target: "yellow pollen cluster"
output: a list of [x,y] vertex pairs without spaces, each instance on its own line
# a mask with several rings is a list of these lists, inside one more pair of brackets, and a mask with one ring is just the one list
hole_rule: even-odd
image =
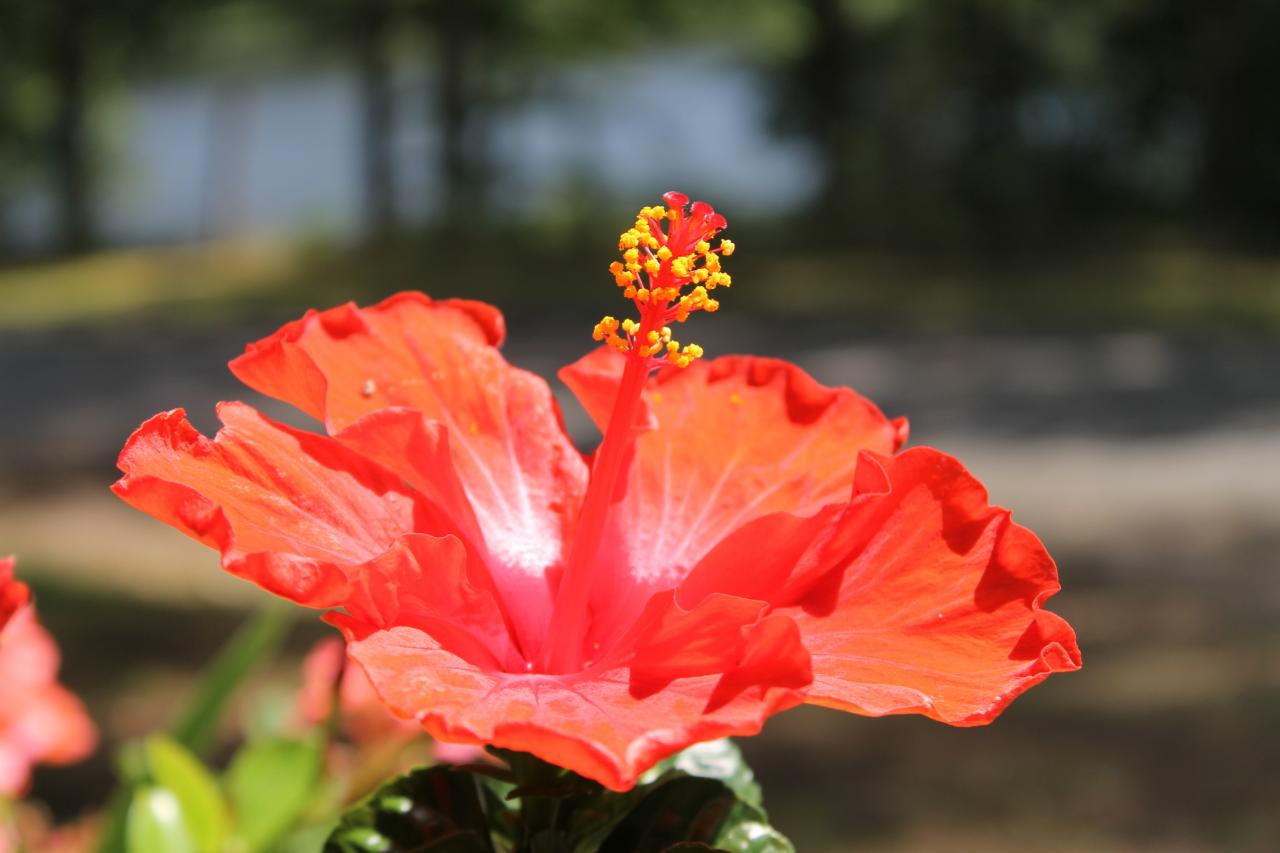
[[[632,300],[641,313],[640,322],[605,316],[593,329],[593,338],[625,353],[633,352],[641,358],[657,358],[683,369],[704,353],[698,344],[682,345],[673,338],[669,323],[684,322],[696,311],[716,312],[720,303],[708,294],[718,287],[731,287],[731,277],[721,269],[721,257],[732,255],[736,246],[729,240],[720,240],[717,248],[713,248],[710,240],[724,223],[704,225],[709,219],[700,220],[697,225],[684,221],[683,209],[654,206],[641,208],[632,227],[619,236],[618,245],[622,259],[610,264],[609,271],[626,299]],[[684,242],[693,239],[690,227],[700,227],[704,235],[695,242]]]
[[607,342],[608,345],[623,352],[627,351],[629,347],[628,341],[617,333],[620,327],[627,327],[628,332],[634,322],[628,319],[621,324],[616,318],[606,315],[595,326],[592,334],[594,340]]

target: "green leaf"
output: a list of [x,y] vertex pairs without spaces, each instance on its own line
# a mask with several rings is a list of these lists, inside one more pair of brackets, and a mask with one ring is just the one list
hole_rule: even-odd
[[716,838],[724,821],[738,801],[735,793],[719,780],[680,775],[674,775],[665,781],[659,781],[646,790],[641,800],[614,828],[599,848],[602,853],[659,853],[682,841],[709,843]]
[[740,800],[730,811],[714,841],[716,848],[731,853],[796,853],[791,841],[770,825],[764,811],[744,801]]
[[204,853],[216,853],[220,848],[227,832],[229,820],[225,801],[214,778],[200,761],[188,751],[168,737],[157,735],[147,739],[142,747],[147,773],[151,780],[174,795],[180,807],[183,821],[198,850]]
[[[680,776],[690,776],[720,781],[733,793],[737,801],[757,810],[753,812],[767,827],[767,820],[760,809],[761,793],[753,774],[736,745],[728,738],[695,745],[662,762],[641,776],[640,785],[624,795],[601,790],[598,795],[575,802],[569,820],[569,831],[575,853],[594,853],[622,819],[656,788]],[[744,829],[733,841],[750,834]]]
[[336,819],[320,824],[315,824],[299,828],[291,831],[273,845],[271,853],[315,853],[320,850],[329,836],[337,825]]
[[669,767],[682,771],[692,776],[722,780],[741,800],[760,808],[762,801],[761,790],[737,745],[731,739],[723,738],[718,740],[696,744],[675,755],[664,764]]
[[145,785],[136,789],[129,803],[125,824],[126,847],[129,853],[197,853],[198,847],[185,822],[178,797],[171,791],[158,786]]
[[568,815],[568,833],[574,853],[595,853],[617,825],[647,793],[647,787],[638,786],[629,792],[619,793],[600,788],[594,796],[581,798],[573,803]]
[[725,818],[720,830],[711,842],[718,849],[736,853],[795,853],[790,841],[770,824],[762,805],[762,793],[759,785],[737,746],[728,738],[694,745],[661,763],[641,779],[651,782],[663,773],[680,772],[699,777],[719,780],[734,792],[738,800]]
[[487,853],[493,853],[491,818],[495,817],[495,810],[506,810],[500,799],[487,791],[480,779],[469,773],[445,766],[436,766],[415,770],[390,782],[345,814],[325,845],[325,853]]
[[236,832],[252,852],[265,850],[296,823],[309,801],[318,780],[322,757],[320,743],[315,740],[298,741],[281,739],[271,739],[245,746],[236,755],[226,773],[225,781],[235,819]]

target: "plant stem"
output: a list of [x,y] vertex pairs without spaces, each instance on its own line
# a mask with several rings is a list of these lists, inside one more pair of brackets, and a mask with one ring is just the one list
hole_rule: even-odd
[[[528,789],[530,793],[520,797],[521,835],[515,853],[530,853],[530,851],[546,849],[546,837],[555,834],[561,797],[544,790],[553,789],[563,776],[563,769],[526,753],[507,753],[505,756],[515,777],[518,789]],[[536,843],[540,836],[544,837],[542,843]]]
[[198,755],[204,754],[213,741],[219,719],[227,702],[244,679],[260,664],[271,657],[281,644],[291,621],[291,612],[286,608],[273,604],[261,610],[240,627],[220,651],[209,667],[186,711],[173,727],[171,733],[175,740]]

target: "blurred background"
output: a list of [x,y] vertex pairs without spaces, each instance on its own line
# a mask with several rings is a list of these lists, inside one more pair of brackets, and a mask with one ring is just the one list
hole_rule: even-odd
[[[15,552],[64,651],[64,678],[87,698],[109,743],[90,764],[39,772],[34,792],[62,819],[96,808],[111,789],[110,745],[171,720],[210,654],[263,595],[219,572],[215,555],[110,497],[114,457],[128,432],[153,412],[181,405],[208,431],[217,399],[255,399],[224,368],[245,344],[310,306],[373,300],[404,287],[491,300],[508,312],[508,358],[546,375],[589,348],[591,323],[618,303],[606,266],[635,209],[673,188],[710,201],[729,218],[735,285],[716,318],[695,317],[693,336],[712,354],[740,351],[789,357],[827,383],[851,385],[913,423],[913,441],[954,451],[1056,554],[1066,589],[1051,604],[1078,628],[1086,668],[1037,687],[987,730],[954,730],[920,719],[867,720],[814,710],[789,711],[744,745],[762,778],[775,822],[805,850],[1280,850],[1280,560],[1280,50],[1280,5],[1268,0],[956,0],[942,4],[899,0],[318,0],[311,2],[0,0],[0,553]],[[323,627],[303,617],[275,674],[296,680],[296,659]],[[583,413],[565,396],[566,420],[585,447],[595,440]]]

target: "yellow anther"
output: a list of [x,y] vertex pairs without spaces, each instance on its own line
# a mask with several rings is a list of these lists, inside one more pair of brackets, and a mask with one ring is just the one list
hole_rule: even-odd
[[[618,320],[608,315],[593,327],[592,337],[624,353],[644,358],[660,357],[679,367],[685,367],[702,355],[702,348],[692,344],[683,346],[674,340],[671,326],[658,323],[683,323],[696,311],[716,312],[720,303],[708,294],[717,288],[730,286],[732,278],[721,270],[721,257],[730,255],[736,250],[731,240],[720,240],[718,248],[713,249],[711,240],[719,229],[715,227],[690,235],[696,242],[686,242],[685,232],[675,233],[674,223],[685,214],[682,208],[669,210],[660,205],[641,207],[633,225],[619,236],[620,261],[613,261],[608,268],[617,285],[639,310],[640,320]],[[641,327],[648,329],[642,337]]]
[[701,347],[695,344],[689,344],[682,349],[677,355],[675,361],[676,365],[682,368],[686,367],[695,360],[703,356],[703,351]]
[[719,286],[728,287],[731,285],[731,278],[727,273],[718,272],[710,275],[707,281],[707,289],[712,290]]
[[593,338],[596,340],[602,340],[614,334],[619,327],[618,321],[612,316],[606,315],[596,325],[593,331]]

